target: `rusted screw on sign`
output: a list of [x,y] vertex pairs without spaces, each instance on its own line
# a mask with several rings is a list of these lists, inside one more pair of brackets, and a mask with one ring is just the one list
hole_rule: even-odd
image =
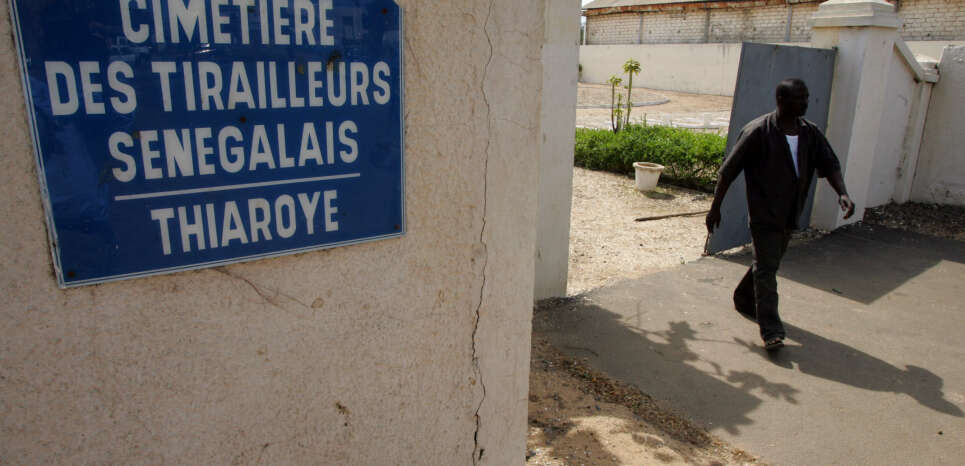
[[336,50],[337,51],[333,51],[329,58],[327,62],[327,69],[330,69],[329,70],[333,69],[335,63],[342,58],[341,54]]

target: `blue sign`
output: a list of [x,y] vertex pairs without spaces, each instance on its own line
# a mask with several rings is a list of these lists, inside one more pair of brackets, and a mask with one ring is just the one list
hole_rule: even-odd
[[406,231],[404,210],[402,14],[393,0],[15,0],[11,2],[56,271],[61,286],[73,286],[223,264],[400,236]]

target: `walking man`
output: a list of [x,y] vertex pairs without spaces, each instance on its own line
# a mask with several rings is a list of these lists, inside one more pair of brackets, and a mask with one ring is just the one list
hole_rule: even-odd
[[837,158],[825,137],[815,125],[803,118],[808,106],[809,91],[801,79],[785,79],[776,88],[777,109],[750,122],[741,131],[736,142],[721,166],[713,203],[706,219],[707,231],[712,232],[719,226],[721,218],[720,208],[728,188],[742,170],[745,174],[748,209],[754,256],[753,263],[734,292],[734,303],[737,311],[758,322],[766,350],[776,350],[783,346],[786,333],[778,313],[777,272],[791,235],[803,210],[814,171],[820,177],[826,178],[839,197],[838,202],[846,219],[853,215],[855,206],[848,195]]

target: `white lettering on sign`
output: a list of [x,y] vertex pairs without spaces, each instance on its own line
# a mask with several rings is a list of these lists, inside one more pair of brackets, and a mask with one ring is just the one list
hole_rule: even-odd
[[186,38],[189,42],[193,40],[195,34],[195,30],[198,30],[198,40],[203,43],[208,43],[207,12],[205,0],[190,0],[189,4],[182,3],[189,0],[169,0],[168,3],[169,10],[168,15],[172,43],[179,43],[182,29]]
[[[257,92],[257,109],[271,108],[275,109],[333,106],[369,106],[370,99],[378,105],[387,105],[392,97],[390,83],[391,74],[388,63],[378,62],[371,67],[362,62],[340,63],[328,67],[321,62],[312,61],[302,64],[294,62],[280,63],[272,61],[253,63],[234,62],[228,67],[214,62],[203,61],[198,63],[196,69],[190,63],[152,62],[152,71],[158,78],[164,112],[176,111],[172,96],[177,85],[186,97],[185,107],[176,110],[201,111],[245,108],[256,109],[255,89]],[[279,83],[287,83],[287,92],[282,91]]]
[[[78,98],[75,76],[72,68],[66,62],[46,62],[45,65],[50,102],[52,107],[52,111],[55,116],[69,115],[74,113],[79,109],[80,105]],[[62,77],[66,84],[66,97],[61,93],[60,82]]]
[[[151,63],[151,72],[157,79],[162,107],[165,112],[186,111],[219,111],[240,109],[278,109],[332,106],[336,107],[349,106],[387,105],[392,98],[389,80],[391,76],[389,64],[379,61],[371,67],[363,62],[342,62],[328,66],[321,62],[312,61],[301,64],[295,62],[279,63],[274,61],[249,63],[238,61],[225,65],[210,61],[190,62],[157,61]],[[63,61],[50,61],[44,63],[47,80],[48,96],[55,116],[71,115],[81,111],[88,115],[103,115],[107,111],[102,63],[94,61],[82,61],[73,66]],[[130,114],[136,110],[138,101],[132,84],[135,74],[130,64],[122,61],[113,61],[106,64],[106,81],[110,94],[110,108],[118,114]],[[172,100],[176,89],[184,95],[183,106]],[[281,89],[280,83],[287,83],[287,93]]]
[[[339,210],[335,204],[338,197],[336,189],[309,193],[298,193],[294,198],[290,195],[280,195],[271,202],[264,198],[250,198],[241,207],[237,201],[227,201],[220,208],[222,214],[219,223],[216,213],[219,207],[212,203],[151,209],[150,217],[157,225],[161,241],[160,247],[163,255],[184,254],[207,249],[271,241],[276,238],[287,239],[295,235],[301,226],[308,235],[314,235],[316,230],[315,217],[321,203],[323,228],[325,233],[339,232],[339,223],[334,219]],[[174,242],[173,238],[179,238],[181,242]],[[174,250],[177,243],[180,247]]]
[[[271,128],[264,125],[253,125],[251,141],[246,141],[241,130],[235,126],[227,126],[218,130],[208,127],[138,131],[135,143],[135,136],[125,132],[114,132],[108,140],[108,154],[122,165],[111,169],[115,179],[125,183],[132,181],[139,175],[148,180],[179,178],[228,173],[250,172],[301,167],[352,164],[357,161],[359,153],[357,138],[358,126],[354,121],[349,120],[338,123],[337,139],[335,134],[336,122],[325,122],[324,143],[326,158],[322,156],[322,145],[316,125],[321,123],[306,122],[300,129],[302,134],[292,140],[298,143],[288,144],[288,129],[283,123]],[[289,153],[288,147],[298,148],[297,153]]]
[[[165,43],[168,37],[171,43],[190,42],[208,43],[211,38],[215,44],[250,44],[252,29],[260,30],[261,45],[290,45],[294,37],[294,45],[311,45],[330,46],[334,45],[332,12],[333,8],[332,0],[319,0],[317,7],[307,0],[230,0],[187,0],[153,0],[149,6],[146,0],[118,0],[123,32],[126,39],[135,44],[145,43],[152,39],[157,44]],[[232,26],[233,16],[225,13],[230,9],[234,9],[238,12],[236,28],[229,29],[239,31],[237,36],[225,31],[227,26]],[[135,12],[147,13],[154,21],[135,22]],[[259,13],[254,19],[248,14],[256,5]]]
[[[100,62],[82,61],[77,63],[77,73],[71,64],[60,61],[44,62],[47,79],[48,95],[54,117],[71,115],[80,111],[82,100],[85,113],[89,115],[101,115],[106,113],[103,79]],[[137,97],[131,84],[125,81],[133,79],[134,71],[128,63],[118,61],[109,63],[107,67],[107,83],[113,95],[109,100],[113,110],[120,114],[130,114],[137,109]]]

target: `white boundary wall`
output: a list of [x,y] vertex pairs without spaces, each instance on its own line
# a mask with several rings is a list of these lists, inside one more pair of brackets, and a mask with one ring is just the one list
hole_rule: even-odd
[[[712,43],[708,44],[649,44],[627,45],[589,45],[580,47],[580,63],[583,68],[581,80],[588,83],[604,84],[611,75],[622,75],[622,64],[630,57],[640,62],[643,68],[640,77],[633,80],[641,86],[654,89],[705,94],[732,96],[740,58],[741,43]],[[915,55],[926,55],[938,61],[941,57],[941,51],[948,45],[965,45],[965,41],[921,41],[906,43]],[[791,45],[808,45],[805,43],[792,43]]]
[[581,81],[589,83],[604,84],[611,75],[623,76],[622,65],[630,57],[640,62],[642,67],[641,74],[633,80],[642,87],[664,90],[719,95],[733,95],[742,44],[727,44],[661,44],[627,45],[589,45],[580,47]]
[[912,197],[914,201],[946,204],[965,205],[965,120],[962,113],[965,108],[965,46],[947,49],[939,66],[940,80],[934,87],[927,115]]

